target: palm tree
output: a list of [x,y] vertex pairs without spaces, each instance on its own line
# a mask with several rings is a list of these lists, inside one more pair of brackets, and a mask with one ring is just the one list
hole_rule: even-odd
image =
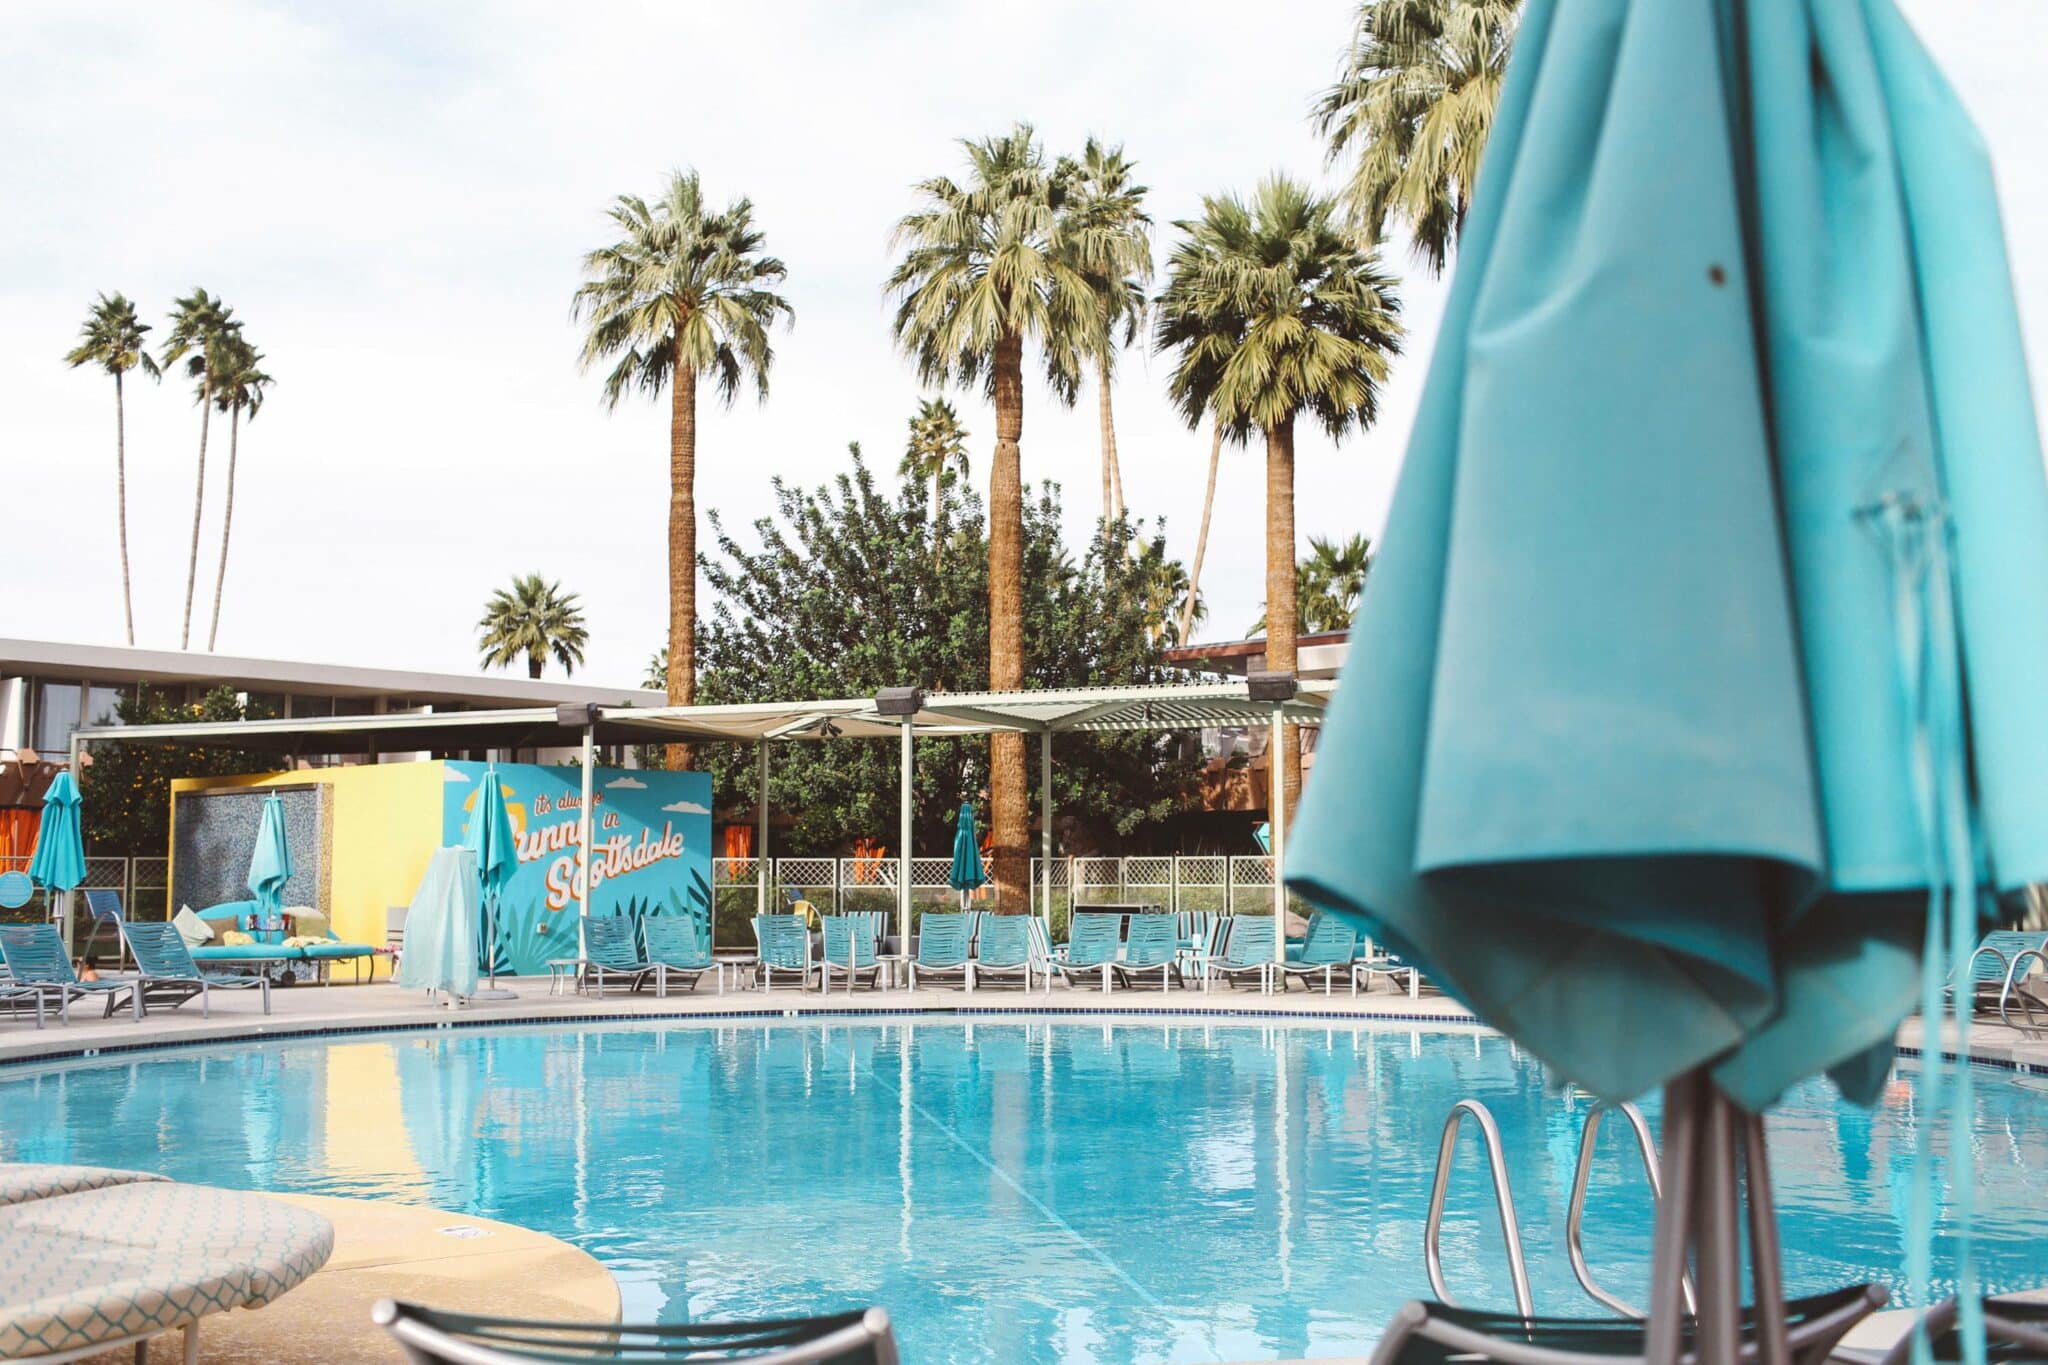
[[1299,563],[1297,576],[1298,590],[1297,608],[1303,631],[1322,632],[1351,629],[1371,565],[1372,547],[1368,537],[1356,533],[1340,543],[1316,536],[1310,539],[1310,554]]
[[[747,379],[764,402],[773,355],[768,333],[778,320],[794,320],[791,305],[775,289],[787,276],[784,262],[763,253],[764,235],[754,226],[750,199],[736,199],[719,212],[708,207],[695,171],[672,172],[661,196],[651,204],[636,196],[620,195],[608,212],[620,239],[583,257],[585,281],[574,294],[573,313],[589,322],[582,354],[584,368],[612,360],[602,391],[609,410],[632,388],[656,397],[666,386],[670,394],[669,623],[667,693],[672,705],[691,705],[695,692],[697,392],[700,379],[710,376],[719,400],[730,407]],[[669,745],[666,758],[671,769],[689,766],[690,745]]]
[[185,359],[187,376],[195,381],[195,392],[202,416],[195,493],[195,504],[180,648],[189,648],[191,614],[196,585],[197,559],[203,507],[209,414],[212,404],[214,377],[225,341],[239,333],[240,324],[233,319],[231,309],[202,289],[195,289],[191,295],[175,301],[171,317],[171,329],[165,340],[161,362],[165,369]]
[[[1030,126],[1019,123],[1009,133],[962,143],[970,171],[964,184],[942,175],[918,184],[919,206],[897,224],[893,241],[903,251],[886,285],[898,300],[893,335],[928,384],[980,383],[995,408],[996,438],[990,465],[989,526],[990,688],[1005,691],[1023,686],[1022,573],[1023,506],[1021,464],[1024,350],[1033,341],[1041,349],[1046,378],[1057,401],[1073,403],[1082,358],[1103,312],[1095,283],[1075,266],[1065,248],[1061,219],[1075,192],[1072,162],[1049,166]],[[1012,733],[991,736],[991,839],[998,896],[1005,907],[1016,907],[1026,895],[1029,818],[1023,736]]]
[[1197,605],[1199,601],[1199,584],[1210,526],[1225,428],[1219,416],[1211,421],[1212,439],[1207,469],[1206,488],[1197,541],[1189,573],[1189,591],[1179,623],[1178,639],[1183,645],[1190,640],[1197,617]]
[[1313,110],[1318,130],[1328,137],[1332,164],[1354,147],[1357,155],[1342,195],[1354,229],[1369,241],[1379,241],[1389,217],[1404,224],[1433,273],[1441,273],[1462,226],[1491,127],[1519,17],[1520,0],[1363,0],[1338,82],[1321,95]]
[[113,378],[116,397],[117,427],[117,514],[126,640],[131,647],[134,643],[133,615],[126,519],[124,374],[137,367],[153,379],[160,378],[160,367],[145,349],[144,336],[151,328],[138,319],[134,304],[118,292],[110,297],[101,293],[82,328],[80,343],[65,355],[66,363],[74,368],[92,363]]
[[230,461],[227,473],[221,548],[217,572],[216,587],[207,647],[210,652],[215,650],[229,546],[236,476],[240,417],[245,413],[254,421],[274,380],[260,368],[264,355],[243,339],[238,330],[222,344],[217,368],[212,377],[214,406],[230,416]]
[[[1276,174],[1261,184],[1248,204],[1232,195],[1206,199],[1203,218],[1176,224],[1186,236],[1169,259],[1167,285],[1158,303],[1157,344],[1178,353],[1168,392],[1192,428],[1209,416],[1240,442],[1255,428],[1264,434],[1267,470],[1266,508],[1267,668],[1292,673],[1298,663],[1294,515],[1294,433],[1297,416],[1307,413],[1336,439],[1372,424],[1378,392],[1402,339],[1394,283],[1373,252],[1339,227],[1333,205],[1294,180]],[[1290,813],[1299,791],[1299,764],[1290,764],[1281,797]]]
[[899,464],[899,474],[907,480],[930,481],[932,487],[931,520],[935,535],[941,512],[944,487],[955,479],[965,480],[971,472],[965,443],[970,434],[961,426],[957,412],[945,399],[928,399],[921,402],[919,412],[908,421],[909,434],[904,454]]
[[1111,378],[1118,349],[1133,342],[1142,328],[1153,269],[1150,238],[1151,220],[1141,207],[1148,187],[1133,182],[1134,163],[1124,156],[1121,145],[1107,148],[1091,136],[1078,163],[1069,163],[1076,190],[1062,227],[1073,265],[1089,279],[1097,295],[1100,317],[1087,346],[1098,380],[1103,519],[1122,518],[1125,508],[1112,409]]
[[548,582],[538,574],[515,576],[510,588],[494,591],[478,624],[482,667],[506,667],[524,656],[530,678],[539,679],[550,654],[569,675],[581,663],[588,636],[577,594],[561,594],[559,584]]

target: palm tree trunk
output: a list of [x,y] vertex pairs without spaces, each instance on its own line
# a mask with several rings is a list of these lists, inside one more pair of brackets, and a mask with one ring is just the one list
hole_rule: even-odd
[[[670,705],[691,705],[695,700],[694,644],[696,532],[694,498],[694,474],[696,458],[696,370],[682,361],[679,342],[672,371],[671,454],[671,481],[668,535],[670,608],[667,698]],[[687,744],[666,745],[665,761],[670,770],[686,770],[693,762],[693,747]]]
[[125,487],[125,412],[123,375],[117,370],[114,374],[117,410],[117,509],[126,641],[129,646],[134,646],[132,595],[128,547]]
[[[989,512],[989,598],[990,612],[989,687],[993,690],[1018,689],[1024,682],[1021,564],[1023,505],[1021,476],[1022,378],[1022,336],[1010,332],[994,348],[992,372],[997,438],[991,469]],[[991,736],[991,851],[999,908],[1010,913],[1021,909],[1027,896],[1029,818],[1025,748],[1022,734],[1010,733]]]
[[238,452],[239,403],[231,411],[230,465],[227,474],[223,526],[222,545],[217,572],[216,588],[207,647],[210,653],[215,649],[229,547]]
[[[1266,670],[1293,674],[1297,669],[1297,604],[1295,555],[1294,454],[1293,416],[1267,429],[1266,544]],[[1286,756],[1284,780],[1276,784],[1273,799],[1281,804],[1291,822],[1300,795],[1299,727],[1282,726],[1281,749]]]
[[529,678],[537,680],[541,678],[544,670],[545,657],[542,653],[529,652],[527,662]]
[[188,576],[180,643],[181,650],[189,648],[191,617],[196,584],[196,573],[203,508],[204,481],[209,425],[209,411],[211,403],[210,386],[203,385],[200,392],[202,423],[195,490],[195,507],[188,563]]
[[1191,642],[1198,600],[1199,581],[1203,565],[1209,531],[1224,432],[1220,416],[1212,421],[1212,444],[1209,458],[1205,496],[1195,549],[1192,560],[1186,597],[1180,620],[1179,643],[1184,646]]
[[1107,360],[1098,361],[1099,421],[1103,464],[1105,517],[1123,518],[1126,509],[1113,417],[1110,369]]

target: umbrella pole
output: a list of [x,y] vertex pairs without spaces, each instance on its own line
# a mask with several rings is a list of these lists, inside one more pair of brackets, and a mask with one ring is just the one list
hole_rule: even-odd
[[1749,1220],[1749,1234],[1757,1320],[1760,1365],[1789,1365],[1791,1355],[1783,1308],[1784,1299],[1781,1252],[1761,1115],[1741,1115],[1741,1138]]
[[1737,1206],[1739,1198],[1735,1170],[1735,1112],[1718,1088],[1703,1080],[1700,1084],[1703,1123],[1697,1153],[1699,1165],[1691,1220],[1697,1251],[1699,1359],[1703,1362],[1735,1361],[1740,1345],[1740,1252]]
[[1698,1092],[1704,1079],[1698,1071],[1681,1074],[1666,1085],[1664,1097],[1662,1170],[1664,1174],[1664,1193],[1658,1203],[1654,1236],[1649,1319],[1645,1343],[1646,1365],[1676,1365],[1680,1353],[1684,1313],[1683,1288],[1690,1218],[1696,1184],[1695,1159]]

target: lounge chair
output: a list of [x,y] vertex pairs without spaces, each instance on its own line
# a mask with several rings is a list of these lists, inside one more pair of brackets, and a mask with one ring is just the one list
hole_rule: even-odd
[[1272,916],[1237,915],[1232,917],[1222,956],[1209,961],[1204,979],[1204,989],[1217,977],[1236,985],[1246,976],[1254,977],[1263,991],[1269,989],[1274,969],[1275,945],[1275,922]]
[[[39,987],[44,994],[57,997],[60,1020],[68,1021],[68,1007],[71,999],[100,998],[107,1002],[106,1014],[111,1017],[117,993],[126,988],[126,981],[111,979],[81,981],[73,968],[55,925],[41,924],[0,927],[0,959],[15,985]],[[132,1003],[135,1019],[143,1018],[141,1003],[138,997]]]
[[647,960],[655,969],[657,995],[666,997],[669,975],[687,976],[689,988],[694,992],[702,974],[714,972],[721,995],[724,988],[723,971],[702,942],[695,921],[679,916],[653,916],[644,920],[642,928]]
[[658,968],[641,955],[633,920],[623,915],[592,915],[583,919],[584,955],[573,962],[578,991],[594,984],[596,995],[601,999],[609,982],[615,978],[625,980],[630,993],[657,976]]
[[800,990],[807,988],[814,969],[811,954],[811,939],[805,915],[792,913],[754,916],[751,921],[758,945],[757,976],[764,989],[772,990],[775,973],[796,974]]
[[1050,968],[1070,984],[1083,980],[1099,983],[1106,993],[1111,984],[1111,968],[1115,964],[1120,945],[1122,915],[1112,913],[1084,913],[1072,915],[1068,944],[1050,958]]
[[1038,921],[1023,915],[992,915],[984,919],[979,932],[977,952],[971,964],[970,990],[993,981],[1016,980],[1029,992],[1033,971],[1044,972],[1031,929]]
[[927,912],[922,918],[917,938],[916,953],[909,963],[910,988],[917,989],[920,975],[956,978],[963,986],[971,987],[970,960],[971,925],[968,915],[962,912]]
[[1384,976],[1391,980],[1397,989],[1404,989],[1413,997],[1419,995],[1420,979],[1419,970],[1392,954],[1381,953],[1376,955],[1359,956],[1349,965],[1354,994],[1361,987],[1369,993],[1376,978]]
[[0,976],[0,1002],[7,1006],[10,1017],[15,1016],[24,1002],[32,1005],[38,1030],[45,1027],[46,1019],[44,987],[34,985],[26,985],[15,983],[8,977]]
[[1319,974],[1326,996],[1331,994],[1336,973],[1342,969],[1350,980],[1350,992],[1356,995],[1356,976],[1350,969],[1357,953],[1358,937],[1356,929],[1338,917],[1318,910],[1312,917],[1303,944],[1297,949],[1290,949],[1284,962],[1278,964],[1280,989],[1284,992],[1290,979],[1301,978],[1311,985]]
[[[1977,1014],[1990,1014],[1999,1010],[2014,957],[2028,950],[2048,950],[2048,934],[2022,931],[1995,931],[1985,935],[1959,974],[1961,980],[1967,982],[1972,1008]],[[1958,989],[1958,978],[1952,978],[1948,988],[1952,996]]]
[[[2039,1038],[2048,1028],[2048,991],[2035,971],[2048,971],[2048,945],[2021,949],[2012,957],[2000,997],[1998,1010],[2000,1021],[2032,1038]],[[2019,1020],[2013,1017],[2011,1009],[2016,1004],[2020,1010]],[[2043,1012],[2037,1017],[2037,1006]]]
[[[136,976],[124,983],[132,992],[138,1019],[155,1003],[174,1009],[196,996],[201,1001],[202,1017],[210,1017],[210,994],[215,990],[260,989],[263,1014],[270,1014],[270,983],[266,977],[203,971],[194,960],[176,926],[168,922],[133,923],[123,921],[118,928],[136,965]],[[109,998],[108,1009],[110,1014],[117,1000]]]
[[[1517,1314],[1456,1308],[1433,1302],[1411,1301],[1398,1310],[1371,1357],[1372,1365],[1442,1365],[1447,1361],[1498,1362],[1502,1365],[1584,1365],[1594,1360],[1625,1362],[1644,1360],[1648,1326],[1643,1320],[1628,1318],[1524,1318]],[[1886,1290],[1874,1285],[1860,1285],[1783,1304],[1792,1365],[1822,1365],[1847,1331],[1886,1302]],[[1755,1360],[1754,1310],[1743,1309],[1744,1360]],[[1698,1360],[1697,1340],[1688,1322],[1681,1344],[1680,1360],[1690,1363]]]
[[537,1361],[607,1365],[613,1362],[713,1362],[743,1360],[749,1365],[900,1365],[888,1314],[877,1308],[818,1317],[767,1321],[646,1325],[547,1322],[451,1313],[386,1299],[373,1306],[372,1319],[395,1338],[411,1365],[530,1365]]
[[[1987,1297],[1983,1302],[1988,1362],[2048,1361],[2048,1301]],[[1959,1301],[1950,1297],[1931,1308],[1922,1320],[1929,1335],[1932,1359],[1938,1362],[1956,1362],[1965,1359],[1957,1326]],[[1915,1333],[1909,1332],[1881,1356],[1868,1352],[1869,1358],[1884,1365],[1909,1365]],[[1837,1352],[1837,1359],[1867,1354],[1855,1352]]]
[[1170,990],[1172,980],[1179,975],[1178,962],[1181,944],[1177,924],[1173,916],[1164,914],[1139,914],[1131,916],[1126,934],[1123,960],[1111,965],[1110,969],[1117,983],[1128,986],[1138,983],[1156,971],[1162,991]]
[[883,965],[877,960],[875,939],[865,919],[847,915],[820,916],[823,932],[823,956],[817,965],[821,976],[821,988],[828,992],[835,973],[850,986],[861,983],[864,976],[870,988],[880,988]]

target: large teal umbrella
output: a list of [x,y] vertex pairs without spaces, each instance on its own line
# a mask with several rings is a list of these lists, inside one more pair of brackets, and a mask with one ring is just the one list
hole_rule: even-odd
[[81,799],[75,780],[68,770],[58,772],[46,792],[28,870],[29,877],[51,890],[71,891],[82,882],[85,872],[82,844]]
[[1564,1075],[1613,1100],[1686,1076],[1686,1095],[1762,1110],[1793,1080],[1824,1069],[1865,1100],[1881,1082],[1896,1025],[1922,992],[1936,1015],[1943,964],[1965,954],[1989,894],[2048,876],[2048,807],[2034,790],[2048,760],[2048,722],[2034,696],[2048,671],[2048,503],[1991,177],[1975,129],[1889,0],[1532,1],[1525,11],[1407,459],[1353,639],[1368,676],[1336,697],[1286,870],[1300,892],[1350,913]]
[[952,862],[949,871],[948,886],[961,893],[964,906],[966,894],[983,886],[987,878],[977,841],[974,809],[971,802],[963,801],[958,812]]
[[295,871],[287,835],[284,804],[280,795],[272,794],[264,800],[254,851],[245,883],[258,903],[257,928],[263,941],[281,940],[283,927],[282,904],[283,890]]
[[518,867],[515,838],[497,769],[492,762],[484,771],[466,834],[465,846],[476,854],[481,895],[489,936],[484,948],[491,985],[495,987],[495,964],[498,957],[498,930],[500,898]]

